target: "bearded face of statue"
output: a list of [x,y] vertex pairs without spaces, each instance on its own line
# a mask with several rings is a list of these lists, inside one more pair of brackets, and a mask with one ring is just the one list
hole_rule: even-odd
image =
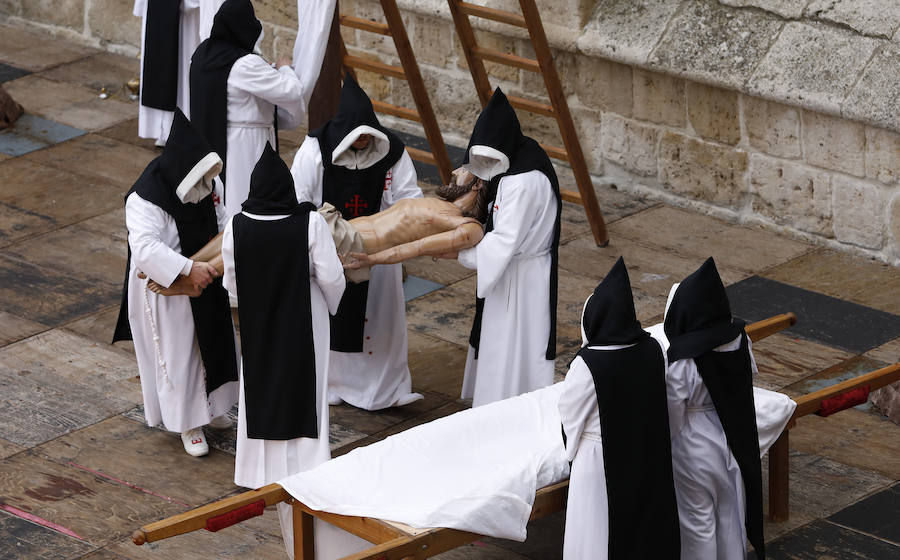
[[[484,223],[487,217],[487,191],[483,181],[464,168],[460,167],[452,172],[452,178],[449,184],[438,187],[435,194],[439,197],[449,202],[456,202],[460,207],[464,216],[473,217]],[[464,204],[459,204],[458,199],[473,192],[476,194]]]

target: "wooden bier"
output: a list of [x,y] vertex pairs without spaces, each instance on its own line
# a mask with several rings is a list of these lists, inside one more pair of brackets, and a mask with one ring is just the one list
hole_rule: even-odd
[[[284,488],[277,484],[270,484],[259,489],[245,492],[145,526],[132,533],[132,540],[137,546],[202,529],[217,530],[249,518],[239,515],[240,511],[261,501],[267,506],[283,502],[291,504],[293,510],[294,560],[314,560],[314,517],[373,543],[373,547],[346,557],[342,560],[380,560],[425,559],[482,538],[479,534],[447,528],[433,528],[420,530],[401,524],[374,518],[344,515],[314,510],[290,496]],[[530,518],[536,520],[566,507],[569,480],[564,480],[537,490]],[[750,340],[757,341],[786,328],[797,322],[794,313],[786,313],[745,326]]]
[[900,362],[842,382],[815,392],[796,398],[797,407],[782,433],[769,450],[769,519],[775,523],[789,520],[789,430],[795,426],[798,418],[818,412],[822,406],[823,401],[835,398],[861,387],[867,387],[872,391],[900,380]]

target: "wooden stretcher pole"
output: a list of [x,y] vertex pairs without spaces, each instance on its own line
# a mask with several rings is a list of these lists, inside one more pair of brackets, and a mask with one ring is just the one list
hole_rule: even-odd
[[840,395],[860,387],[868,386],[873,391],[900,380],[900,362],[842,382],[815,392],[796,398],[797,407],[787,425],[769,452],[769,515],[772,522],[781,522],[789,520],[789,432],[795,425],[798,418],[817,412],[821,407],[823,401]]

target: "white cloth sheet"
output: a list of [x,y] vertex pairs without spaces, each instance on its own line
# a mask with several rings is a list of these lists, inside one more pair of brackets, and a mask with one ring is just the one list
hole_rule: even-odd
[[183,432],[209,423],[211,418],[227,413],[237,400],[237,382],[227,383],[212,392],[207,400],[204,368],[196,340],[190,302],[187,296],[160,296],[149,291],[146,280],[137,278],[137,272],[142,271],[163,286],[168,286],[182,273],[190,273],[191,261],[180,254],[180,243],[174,219],[162,209],[133,193],[126,199],[126,223],[132,256],[128,279],[128,313],[140,375],[146,422],[151,426],[163,425],[166,429],[175,432]]
[[539,170],[501,178],[496,199],[492,204],[494,227],[476,246],[459,252],[458,260],[465,267],[477,270],[477,296],[486,298],[483,311],[479,357],[475,358],[473,349],[469,347],[461,397],[473,399],[473,406],[478,406],[550,385],[553,381],[554,361],[545,358],[550,326],[549,287],[553,234],[557,205],[549,180]]
[[[242,375],[240,381],[240,393],[235,465],[235,484],[251,488],[258,488],[295,473],[310,469],[330,459],[329,434],[329,411],[326,397],[327,385],[328,351],[316,353],[316,404],[321,438],[297,438],[289,440],[268,440],[247,438],[245,401]],[[345,284],[341,262],[337,256],[329,230],[323,218],[316,213],[311,213],[308,228],[311,310],[313,329],[314,349],[327,349],[329,344],[329,332],[328,315],[336,312]],[[223,283],[233,299],[237,299],[234,241],[232,223],[230,219],[223,235],[222,253],[224,264]],[[293,533],[291,507],[287,504],[277,504],[284,542],[288,553],[292,554]],[[261,216],[244,212],[247,217],[259,220],[278,220],[288,216]],[[332,532],[330,528],[320,528],[325,534]],[[320,535],[316,541],[328,541]]]
[[536,490],[565,478],[569,469],[562,444],[557,405],[561,384],[475,409],[466,410],[411,429],[327,462],[315,469],[278,481],[286,490],[311,508],[335,513],[375,517],[400,522],[416,527],[446,527],[520,541],[524,540]]
[[209,37],[213,23],[214,17],[220,7],[224,2],[224,0],[199,0],[199,11],[198,15],[199,21],[199,38],[201,42]]
[[336,0],[298,0],[298,31],[293,50],[293,67],[300,80],[304,85],[304,105],[308,105],[309,100],[319,76],[326,49],[334,13]]
[[[402,269],[400,264],[372,266],[369,287],[364,332],[363,351],[359,353],[331,352],[328,378],[329,392],[354,406],[369,410],[381,409],[418,399],[412,391],[407,358],[408,350],[404,299],[402,285]],[[299,201],[309,201],[321,208],[323,200],[323,172],[322,155],[317,138],[307,137],[296,154],[291,170]],[[404,152],[399,161],[389,170],[379,210],[386,209],[402,198],[422,198],[422,192],[417,183],[415,168],[408,154]]]
[[[181,20],[178,40],[179,44],[179,78],[176,104],[189,119],[190,117],[189,88],[189,71],[191,58],[200,41],[199,34],[201,0],[182,0],[181,5]],[[139,105],[138,126],[138,135],[142,138],[155,139],[158,145],[164,145],[168,137],[174,117],[174,111],[167,111]],[[134,5],[133,14],[142,18],[141,45],[145,42],[147,0],[136,0]],[[141,64],[140,78],[143,85],[143,64]]]

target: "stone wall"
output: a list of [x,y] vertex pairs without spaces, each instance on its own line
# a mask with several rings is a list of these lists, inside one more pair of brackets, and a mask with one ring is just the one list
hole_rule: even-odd
[[[900,264],[900,2],[891,0],[537,0],[597,188],[612,184],[682,206],[692,207],[734,221],[760,225]],[[446,141],[463,146],[480,107],[445,0],[398,0]],[[0,0],[0,16],[12,23],[34,25],[118,51],[136,54],[139,25],[128,0]],[[265,25],[264,51],[270,57],[290,56],[296,29],[294,0],[254,0],[258,15]],[[474,19],[479,43],[530,58],[534,56],[523,30]],[[487,63],[492,83],[521,96],[547,101],[540,77],[528,71]],[[391,39],[346,28],[342,32],[350,53],[398,65]],[[361,82],[373,98],[413,107],[405,82],[360,72]],[[555,121],[519,112],[528,133],[549,144],[560,145]],[[383,21],[377,0],[341,0],[342,12]],[[498,0],[480,3],[516,11],[516,0]],[[394,120],[391,125],[417,132],[415,124]]]

